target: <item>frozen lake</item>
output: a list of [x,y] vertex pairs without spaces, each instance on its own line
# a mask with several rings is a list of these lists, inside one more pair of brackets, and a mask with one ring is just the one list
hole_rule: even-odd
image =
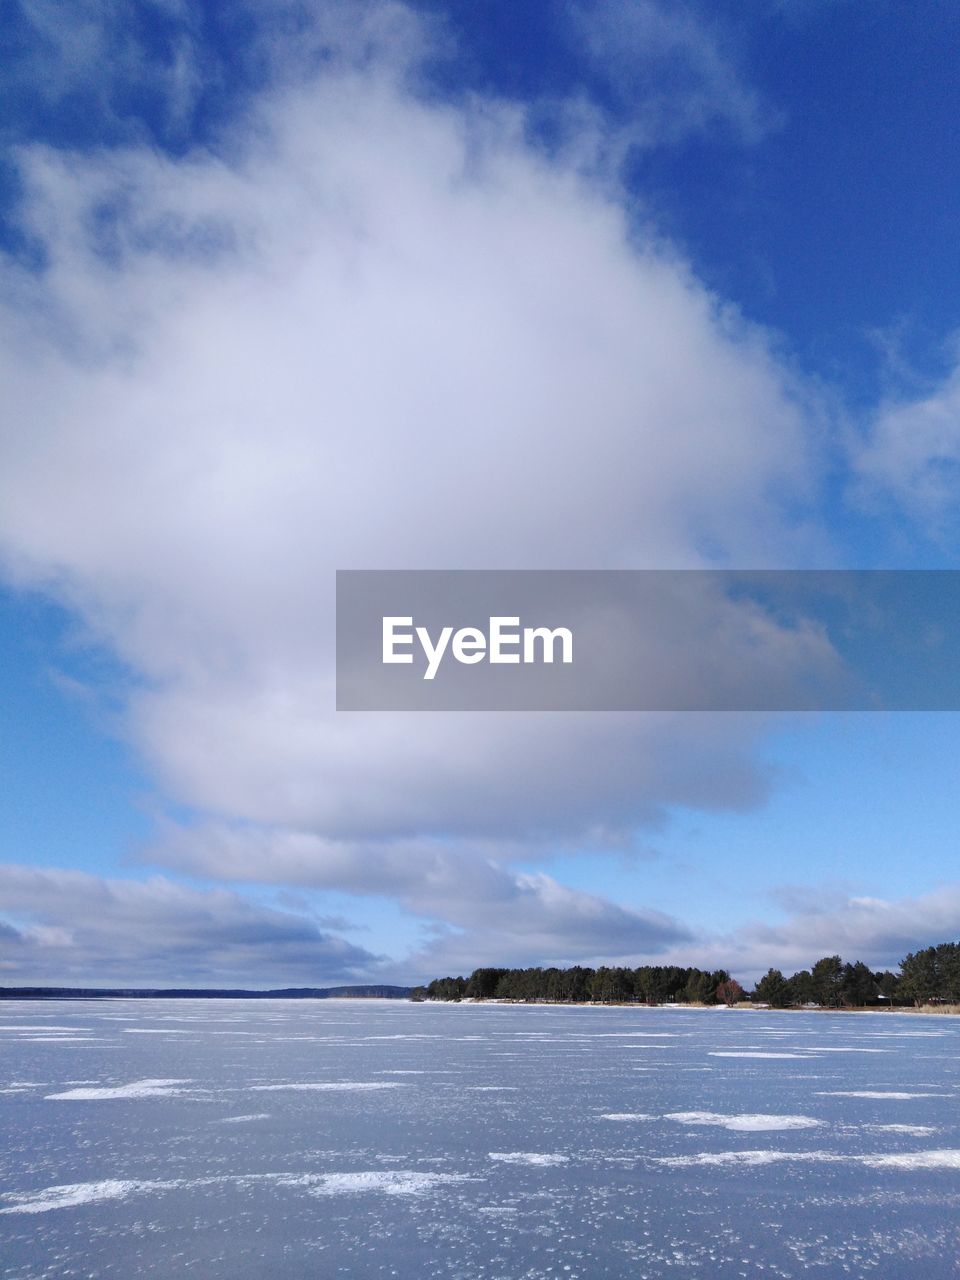
[[594,1280],[598,1277],[893,1277],[956,1278],[960,1251],[960,1018],[625,1008],[439,1005],[360,1001],[113,1001],[0,1003],[0,1274],[5,1279],[198,1276],[208,1280],[364,1277]]

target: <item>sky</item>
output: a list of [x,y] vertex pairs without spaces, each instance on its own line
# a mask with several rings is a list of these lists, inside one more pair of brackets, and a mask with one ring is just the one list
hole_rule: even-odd
[[748,984],[773,964],[790,973],[829,953],[893,968],[906,952],[960,935],[959,724],[955,714],[337,713],[334,708],[334,571],[347,568],[955,568],[960,535],[960,146],[960,9],[929,0],[644,0],[181,3],[176,0],[20,0],[10,5],[0,113],[0,984],[272,986],[421,981],[485,964],[674,963],[726,968]]

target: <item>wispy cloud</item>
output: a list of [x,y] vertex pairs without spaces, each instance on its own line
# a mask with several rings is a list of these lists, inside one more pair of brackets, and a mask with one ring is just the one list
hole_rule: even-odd
[[852,454],[855,481],[859,498],[868,504],[888,508],[892,505],[905,514],[924,535],[941,541],[957,534],[956,510],[960,493],[960,367],[956,367],[936,386],[916,396],[894,400],[882,406],[870,422],[864,435],[853,443]]
[[770,104],[766,105],[740,69],[731,33],[701,11],[681,2],[664,3],[659,0],[582,0],[569,9],[572,28],[591,61],[593,72],[602,82],[626,142],[640,146],[673,144],[691,134],[723,128],[743,143],[756,143],[778,125],[778,115]]
[[[190,136],[194,113],[201,96],[216,84],[219,71],[213,60],[200,54],[198,14],[188,5],[151,0],[139,5],[131,0],[78,0],[67,8],[51,0],[16,0],[6,15],[9,38],[4,70],[0,78],[0,99],[6,108],[0,135],[22,140],[62,128],[72,138],[109,143],[155,137],[180,146]],[[148,42],[144,32],[153,29],[153,39]]]

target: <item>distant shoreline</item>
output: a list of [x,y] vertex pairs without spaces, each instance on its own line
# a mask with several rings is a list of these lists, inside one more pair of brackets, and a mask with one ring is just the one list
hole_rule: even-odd
[[0,1000],[51,1000],[64,999],[87,1000],[110,999],[342,999],[409,999],[412,988],[379,984],[369,984],[326,988],[291,988],[263,990],[198,988],[127,988],[123,987],[95,988],[40,986],[30,987],[0,987]]
[[796,1006],[776,1006],[745,1001],[732,1005],[697,1002],[667,1002],[656,1004],[632,1001],[574,1001],[520,1000],[464,997],[460,1000],[429,999],[410,1002],[436,1005],[463,1004],[473,1006],[517,1007],[528,1006],[555,1008],[631,1009],[653,1011],[666,1009],[678,1011],[691,1010],[706,1012],[796,1014],[806,1013],[823,1014],[883,1014],[960,1015],[960,1004],[955,1003],[912,1005],[897,1005],[885,1004],[837,1007],[816,1005]]
[[949,1003],[914,1006],[888,1004],[838,1007],[822,1006],[777,1006],[743,1001],[731,1005],[700,1002],[667,1002],[656,1004],[633,1001],[562,1001],[464,997],[459,1000],[411,999],[414,988],[380,984],[321,988],[289,988],[264,990],[203,988],[140,988],[0,987],[0,1001],[61,1000],[91,1001],[125,999],[148,1000],[280,1000],[383,999],[441,1006],[460,1004],[468,1006],[620,1009],[719,1012],[848,1014],[887,1013],[954,1016],[960,1013],[960,1004]]

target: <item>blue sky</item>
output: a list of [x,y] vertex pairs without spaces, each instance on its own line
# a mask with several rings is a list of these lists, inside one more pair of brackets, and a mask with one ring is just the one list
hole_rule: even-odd
[[290,983],[420,979],[481,964],[680,960],[728,967],[746,981],[771,964],[797,968],[832,950],[879,966],[960,931],[960,879],[955,870],[958,730],[951,714],[760,717],[342,717],[332,711],[332,576],[337,567],[955,567],[960,476],[960,323],[952,284],[960,271],[959,12],[939,3],[577,3],[181,5],[172,0],[70,6],[34,0],[13,6],[12,49],[1,84],[4,154],[0,167],[4,407],[0,459],[0,981]]

